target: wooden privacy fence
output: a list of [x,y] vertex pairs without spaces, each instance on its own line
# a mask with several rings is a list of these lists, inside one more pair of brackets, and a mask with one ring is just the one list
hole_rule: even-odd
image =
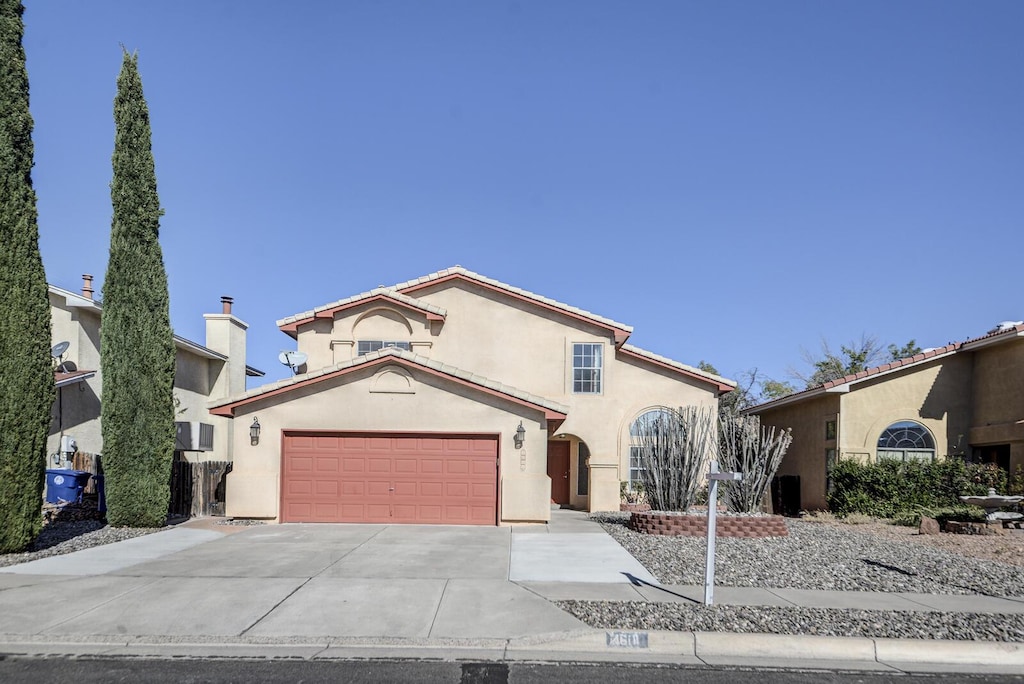
[[[172,464],[170,483],[170,495],[168,515],[172,518],[211,516],[223,516],[225,512],[225,477],[232,467],[231,462],[213,461],[193,463],[182,460],[176,456]],[[102,457],[92,454],[79,452],[74,455],[71,467],[76,470],[87,471],[94,474],[102,473]],[[84,494],[96,494],[96,484],[94,479],[90,478],[84,490]]]
[[169,506],[169,517],[180,517],[223,516],[225,512],[225,477],[232,467],[231,462],[219,461],[210,461],[193,463],[182,460],[175,460],[172,467],[171,482],[171,496]]

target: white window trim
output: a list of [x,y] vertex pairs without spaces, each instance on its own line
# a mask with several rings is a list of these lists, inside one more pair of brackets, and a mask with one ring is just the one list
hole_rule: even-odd
[[[606,346],[601,342],[572,342],[570,346],[570,386],[572,394],[577,395],[600,395],[604,393],[605,383],[605,360],[606,356],[604,348]],[[600,364],[596,366],[581,367],[577,368],[576,363],[576,347],[586,345],[600,350]],[[592,391],[577,390],[576,370],[588,370],[597,372],[596,390]],[[587,382],[582,380],[581,383]]]

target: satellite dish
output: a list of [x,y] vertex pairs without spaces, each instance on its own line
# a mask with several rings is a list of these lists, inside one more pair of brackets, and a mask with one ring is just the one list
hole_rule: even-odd
[[307,360],[307,354],[299,351],[282,351],[279,355],[279,360],[282,364],[287,366],[295,373],[297,373],[299,368],[303,366]]
[[59,364],[56,370],[63,373],[69,373],[77,371],[77,365],[72,361],[66,361]]
[[53,346],[51,350],[51,356],[54,358],[60,358],[67,351],[70,346],[70,342],[66,341],[62,341]]

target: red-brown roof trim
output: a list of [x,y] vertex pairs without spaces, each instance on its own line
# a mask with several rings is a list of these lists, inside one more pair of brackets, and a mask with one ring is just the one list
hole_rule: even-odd
[[613,334],[614,342],[617,347],[621,346],[631,334],[630,330],[617,327],[591,317],[580,314],[524,295],[466,275],[462,273],[455,272],[433,279],[415,283],[398,289],[401,294],[409,294],[427,288],[455,280],[466,282],[529,304],[609,331]]
[[619,348],[616,353],[635,359],[698,381],[714,386],[719,394],[723,394],[730,391],[735,390],[734,386],[719,382],[709,377],[696,373],[687,370],[635,352],[629,349]]
[[281,325],[279,329],[295,339],[298,327],[318,319],[333,319],[337,313],[353,308],[373,303],[382,303],[426,316],[427,321],[444,321],[445,317],[437,313],[424,310],[381,293],[366,298],[317,311],[313,315]]
[[502,392],[414,362],[395,354],[385,354],[379,358],[349,366],[290,384],[262,393],[247,397],[210,409],[211,414],[221,416],[234,417],[236,408],[262,400],[343,376],[355,371],[390,364],[397,364],[460,384],[482,393],[501,398],[516,404],[541,411],[549,422],[559,425],[568,417],[566,413]]

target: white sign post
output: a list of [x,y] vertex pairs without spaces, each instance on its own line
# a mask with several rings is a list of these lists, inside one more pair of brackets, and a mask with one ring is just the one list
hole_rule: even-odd
[[742,474],[737,472],[719,472],[717,460],[710,463],[710,471],[707,477],[709,481],[707,525],[706,561],[704,601],[705,605],[712,605],[713,601],[716,543],[717,486],[719,481],[742,481]]

